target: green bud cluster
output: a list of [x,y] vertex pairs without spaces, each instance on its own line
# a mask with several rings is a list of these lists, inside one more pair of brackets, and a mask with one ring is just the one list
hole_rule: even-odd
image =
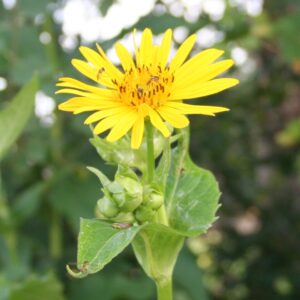
[[93,168],[88,168],[98,176],[102,184],[103,197],[97,201],[96,210],[96,217],[104,219],[109,219],[116,222],[120,222],[135,223],[133,222],[144,223],[153,220],[158,209],[160,208],[164,201],[163,194],[157,187],[151,186],[143,186],[139,178],[133,170],[127,167],[119,166],[114,181],[110,181],[103,173],[98,170]]
[[164,201],[163,193],[158,190],[157,188],[146,186],[144,189],[143,197],[143,201],[141,205],[139,206],[135,212],[135,216],[136,220],[142,223],[153,220],[157,211],[162,205]]

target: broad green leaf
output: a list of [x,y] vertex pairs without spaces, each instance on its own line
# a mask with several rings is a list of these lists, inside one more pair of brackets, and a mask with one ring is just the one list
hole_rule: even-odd
[[68,270],[70,274],[76,277],[84,277],[92,273],[98,272],[116,256],[124,250],[131,242],[141,227],[139,226],[134,226],[124,229],[115,228],[112,223],[107,222],[95,219],[81,219],[80,230],[78,242],[78,246],[77,265],[80,272],[74,272],[68,266]]
[[177,182],[171,182],[175,187],[174,192],[168,202],[168,214],[171,227],[179,231],[186,236],[193,236],[204,232],[209,228],[216,218],[215,213],[219,206],[218,202],[220,195],[218,184],[212,173],[197,166],[191,161],[189,157],[186,157],[182,164]]
[[36,76],[28,83],[22,89],[5,109],[0,112],[0,159],[2,159],[5,154],[21,133],[27,122],[32,112],[34,104],[35,96],[38,86],[38,81]]
[[8,300],[42,300],[40,299],[47,300],[64,300],[62,285],[55,277],[51,275],[52,276],[47,276],[43,277],[39,276],[32,276],[28,278],[23,282],[12,288]]
[[159,224],[155,224],[151,223],[144,226],[136,236],[132,243],[135,254],[140,264],[149,277],[153,278],[156,281],[161,281],[168,280],[172,274],[178,255],[178,254],[182,247],[184,238],[181,234],[169,227]]

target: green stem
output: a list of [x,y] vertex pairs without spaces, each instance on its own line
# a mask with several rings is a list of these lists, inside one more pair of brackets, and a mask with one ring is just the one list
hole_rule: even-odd
[[148,121],[146,122],[147,142],[147,181],[150,185],[152,183],[154,175],[155,165],[154,153],[153,134],[153,128],[150,122]]
[[158,222],[164,225],[168,226],[169,224],[167,215],[166,210],[165,204],[164,204],[159,208],[158,213]]
[[157,296],[158,296],[157,300],[172,300],[172,281],[170,278],[170,280],[162,282],[156,282],[157,292]]

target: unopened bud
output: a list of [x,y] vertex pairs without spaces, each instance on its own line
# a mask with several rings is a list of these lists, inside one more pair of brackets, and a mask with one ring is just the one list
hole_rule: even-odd
[[136,220],[142,223],[149,221],[152,221],[156,212],[156,211],[147,206],[140,206],[135,212],[135,214]]
[[101,213],[107,218],[112,218],[116,216],[119,212],[119,210],[117,206],[112,200],[105,196],[97,201],[97,206],[100,212]]
[[147,206],[155,210],[158,210],[161,206],[163,204],[164,200],[163,194],[155,191],[151,193],[148,196]]
[[112,219],[116,222],[127,223],[131,224],[134,223],[135,220],[133,214],[131,213],[124,213],[122,212],[120,213],[115,217]]
[[132,178],[123,176],[118,176],[116,179],[119,184],[128,192],[131,194],[142,194],[142,190],[143,190],[142,186],[140,182]]

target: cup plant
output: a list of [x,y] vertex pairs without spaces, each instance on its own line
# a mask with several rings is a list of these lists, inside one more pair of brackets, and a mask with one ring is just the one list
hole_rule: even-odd
[[[156,283],[158,300],[172,300],[172,275],[176,260],[186,238],[204,234],[214,221],[220,195],[218,185],[214,177],[210,172],[195,165],[189,157],[189,120],[185,115],[194,114],[213,116],[217,113],[228,111],[225,107],[188,104],[182,101],[215,94],[238,84],[238,80],[233,78],[214,78],[231,67],[234,62],[230,59],[215,62],[223,54],[223,50],[209,49],[202,51],[191,58],[187,59],[196,41],[196,35],[189,36],[179,48],[175,55],[169,59],[172,41],[172,30],[166,30],[159,45],[154,45],[151,29],[144,29],[138,46],[133,32],[135,53],[134,58],[120,42],[116,43],[115,50],[120,60],[122,70],[113,65],[98,44],[96,51],[86,47],[79,48],[86,61],[73,59],[72,65],[95,84],[87,84],[69,77],[61,77],[57,85],[61,88],[56,93],[73,94],[74,97],[59,105],[59,109],[77,114],[85,112],[94,112],[85,119],[85,124],[90,124],[94,135],[91,142],[104,161],[117,166],[114,178],[110,179],[98,169],[91,167],[87,168],[99,178],[103,196],[96,203],[96,219],[81,219],[78,242],[77,271],[73,270],[67,265],[68,272],[75,277],[80,278],[99,271],[130,244],[139,263],[146,273]],[[98,135],[109,130],[105,139]]]

